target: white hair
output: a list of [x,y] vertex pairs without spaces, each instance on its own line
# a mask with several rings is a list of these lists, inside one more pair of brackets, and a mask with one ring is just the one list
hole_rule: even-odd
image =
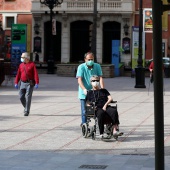
[[23,52],[25,53],[22,53],[21,58],[26,58],[30,60],[30,56],[27,52]]
[[94,79],[98,79],[99,81],[100,77],[96,75],[92,75],[90,78],[90,82],[91,81]]

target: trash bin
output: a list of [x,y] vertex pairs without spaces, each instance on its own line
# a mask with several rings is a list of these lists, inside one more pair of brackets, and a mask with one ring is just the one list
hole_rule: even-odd
[[169,78],[170,76],[170,67],[166,67],[165,69],[164,67],[164,73],[166,78]]

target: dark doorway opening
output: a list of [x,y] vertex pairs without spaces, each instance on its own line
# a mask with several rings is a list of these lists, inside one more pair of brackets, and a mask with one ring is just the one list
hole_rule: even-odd
[[50,25],[50,21],[48,21],[44,23],[44,61],[47,61],[48,59],[48,57],[50,53],[51,42],[51,38],[52,38],[53,46],[53,54],[55,63],[61,63],[61,23],[57,21],[56,22],[56,35],[53,35],[53,38],[51,35]]
[[90,36],[89,28],[91,23],[92,25],[92,22],[88,21],[76,21],[71,23],[70,34],[70,62],[76,62],[76,63],[80,61],[84,60],[84,54],[89,51],[90,51],[89,41],[90,37],[89,34]]
[[112,48],[112,40],[120,40],[120,34],[121,24],[117,22],[113,21],[111,22],[105,22],[103,25],[103,63],[111,64]]

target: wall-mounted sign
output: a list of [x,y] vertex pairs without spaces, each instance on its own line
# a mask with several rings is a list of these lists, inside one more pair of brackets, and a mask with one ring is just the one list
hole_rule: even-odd
[[[133,68],[137,67],[138,64],[137,59],[138,61],[139,51],[139,27],[133,26],[132,29],[132,68],[135,69]],[[142,41],[143,39],[142,44],[142,52],[143,54],[142,53],[143,64],[145,61],[145,34],[143,31]]]
[[122,43],[122,47],[125,54],[129,54],[130,52],[130,38],[126,37],[124,39],[123,37]]
[[41,37],[37,37],[39,36],[35,37],[34,38],[34,52],[41,52]]
[[16,75],[17,73],[18,68],[20,63],[21,55],[24,52],[26,52],[27,35],[27,25],[25,24],[12,24],[11,39],[12,44],[11,49],[11,63],[12,75]]

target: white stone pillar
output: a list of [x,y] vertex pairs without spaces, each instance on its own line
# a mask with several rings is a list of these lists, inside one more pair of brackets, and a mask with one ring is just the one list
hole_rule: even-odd
[[69,25],[68,20],[63,20],[62,23],[62,27],[61,42],[61,63],[66,63],[70,62],[70,30],[69,32],[70,28],[70,23]]
[[102,26],[103,28],[102,23],[101,21],[98,21],[97,26],[97,34],[96,38],[97,40],[96,49],[97,61],[98,63],[102,63],[102,45],[103,41],[102,36]]

